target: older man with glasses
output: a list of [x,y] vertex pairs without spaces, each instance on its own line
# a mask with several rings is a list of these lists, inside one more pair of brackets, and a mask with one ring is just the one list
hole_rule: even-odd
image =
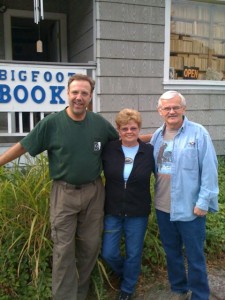
[[[208,132],[202,125],[189,121],[185,115],[186,107],[185,97],[176,91],[167,91],[159,98],[158,105],[158,111],[164,122],[163,126],[156,130],[150,142],[154,147],[154,154],[156,165],[155,205],[161,240],[166,254],[168,275],[171,289],[171,294],[169,299],[178,300],[186,299],[197,300],[208,300],[210,293],[207,276],[206,264],[204,252],[204,248],[206,225],[206,215],[208,211],[218,211],[218,182],[217,159],[213,144]],[[186,273],[185,264],[185,260],[187,260],[188,270],[188,274]]]

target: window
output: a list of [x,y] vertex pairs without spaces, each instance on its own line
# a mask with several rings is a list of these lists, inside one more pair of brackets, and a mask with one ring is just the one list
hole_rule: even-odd
[[[167,55],[165,55],[165,82],[170,83],[174,82],[178,83],[182,81],[185,84],[206,85],[215,84],[224,86],[225,82],[225,1],[188,1],[172,0],[167,2],[166,11],[166,30],[169,36],[165,42]],[[168,6],[170,1],[170,7]]]

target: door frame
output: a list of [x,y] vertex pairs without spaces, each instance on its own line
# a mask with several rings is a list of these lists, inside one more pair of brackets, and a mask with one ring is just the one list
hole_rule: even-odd
[[[33,11],[20,10],[12,9],[7,9],[7,10],[4,14],[4,38],[5,56],[5,60],[12,60],[12,39],[11,22],[11,18],[13,17],[28,18],[34,18],[34,14]],[[67,19],[66,14],[60,13],[55,13],[45,12],[45,19],[54,20],[55,20],[59,21],[60,27],[60,43],[59,43],[61,50],[60,48],[61,54],[61,62],[68,62],[67,49]]]

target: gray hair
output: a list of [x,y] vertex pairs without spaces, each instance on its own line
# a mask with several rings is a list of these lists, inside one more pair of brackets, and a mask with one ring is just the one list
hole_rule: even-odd
[[183,95],[180,93],[176,91],[171,90],[166,92],[161,95],[158,101],[158,108],[162,106],[162,100],[168,100],[172,99],[177,96],[179,97],[181,101],[181,105],[184,106],[186,106],[186,101]]

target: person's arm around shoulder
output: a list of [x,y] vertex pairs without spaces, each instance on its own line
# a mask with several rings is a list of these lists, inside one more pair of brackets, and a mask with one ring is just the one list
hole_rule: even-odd
[[7,150],[2,154],[0,156],[0,166],[2,166],[9,162],[10,162],[19,157],[27,152],[27,150],[18,142]]
[[141,140],[146,143],[149,143],[153,135],[154,134],[148,133],[150,134],[142,134],[139,136],[140,140]]

